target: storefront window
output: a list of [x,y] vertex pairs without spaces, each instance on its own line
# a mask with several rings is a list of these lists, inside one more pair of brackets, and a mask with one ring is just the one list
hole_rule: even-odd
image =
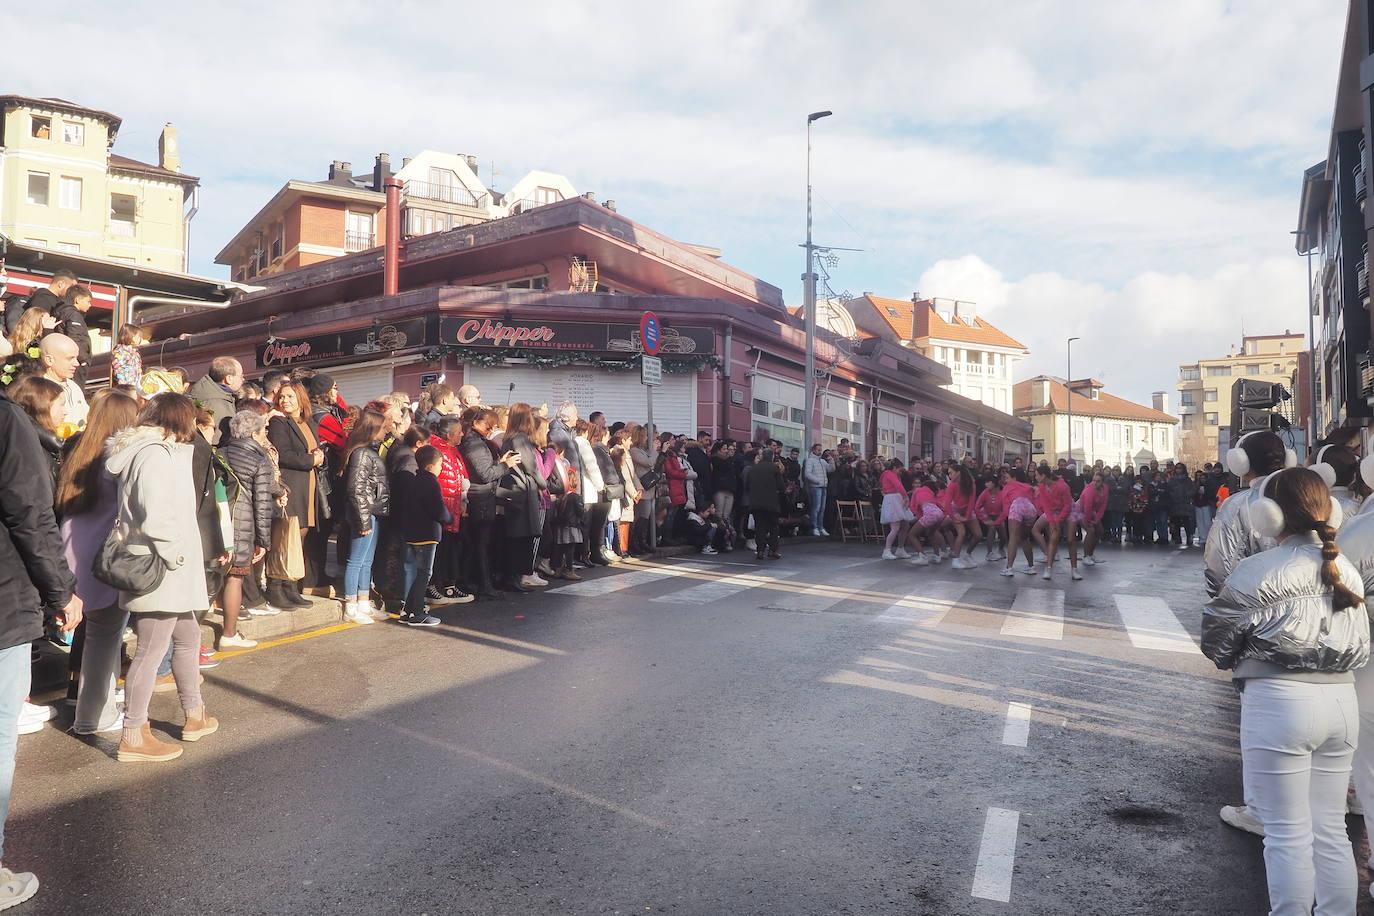
[[758,439],[773,438],[781,441],[787,448],[803,446],[804,406],[805,391],[802,385],[769,376],[757,375],[753,379],[752,422],[753,437]]
[[906,414],[878,407],[875,418],[877,431],[877,453],[888,458],[897,457],[906,462],[908,458],[908,419]]
[[863,451],[864,439],[863,432],[863,403],[855,399],[834,395],[825,395],[822,400],[822,432],[821,441],[823,448],[836,448],[841,439],[849,439],[856,449]]

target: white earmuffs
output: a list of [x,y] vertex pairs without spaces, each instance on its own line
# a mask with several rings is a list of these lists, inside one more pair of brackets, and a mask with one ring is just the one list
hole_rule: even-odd
[[[1276,540],[1282,533],[1285,527],[1285,521],[1283,513],[1277,502],[1267,495],[1267,490],[1275,477],[1271,476],[1266,481],[1260,495],[1250,506],[1250,518],[1252,531],[1258,536]],[[1327,523],[1331,528],[1339,530],[1343,522],[1343,509],[1334,497],[1330,497],[1331,508]]]
[[[1237,441],[1237,445],[1226,452],[1226,466],[1231,473],[1238,477],[1243,477],[1252,471],[1248,455],[1241,446],[1247,437],[1263,431],[1254,431],[1244,435]],[[1284,468],[1296,467],[1298,463],[1297,455],[1293,450],[1285,447],[1285,455]]]
[[1361,478],[1367,487],[1374,491],[1374,455],[1370,455],[1362,459],[1359,466],[1359,470]]
[[1320,448],[1310,468],[1321,477],[1329,490],[1335,486],[1336,480],[1336,470],[1331,465],[1324,462],[1323,459],[1324,454],[1331,446],[1327,445]]

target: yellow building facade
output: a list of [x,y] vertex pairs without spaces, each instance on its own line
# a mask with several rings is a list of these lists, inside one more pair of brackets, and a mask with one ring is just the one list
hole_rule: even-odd
[[175,129],[167,124],[160,135],[156,165],[111,153],[122,120],[114,114],[60,100],[0,95],[0,232],[22,244],[179,272],[187,269],[188,222],[194,214],[198,178],[181,173]]
[[1179,396],[1178,412],[1182,422],[1179,439],[1179,457],[1191,464],[1220,460],[1222,449],[1219,440],[1220,427],[1229,427],[1231,420],[1231,393],[1234,382],[1241,378],[1282,384],[1291,390],[1300,354],[1306,350],[1305,335],[1286,332],[1282,334],[1244,336],[1238,351],[1233,345],[1227,356],[1201,359],[1194,363],[1180,365],[1178,386]]

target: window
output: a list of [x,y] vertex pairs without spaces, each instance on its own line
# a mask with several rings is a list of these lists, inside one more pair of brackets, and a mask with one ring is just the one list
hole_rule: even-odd
[[1073,441],[1077,443],[1082,443],[1086,440],[1085,431],[1086,429],[1084,421],[1075,419],[1073,422]]
[[886,306],[886,310],[891,317],[900,317],[898,311],[894,308],[890,306]]
[[1218,426],[1218,414],[1214,412],[1210,412],[1206,414],[1206,424],[1209,426]]
[[1122,444],[1122,426],[1118,423],[1113,423],[1111,428],[1112,430],[1112,445],[1119,448]]
[[1180,369],[1180,379],[1184,381],[1192,381],[1200,379],[1200,370],[1195,366],[1191,367],[1185,367]]
[[51,135],[51,118],[44,116],[30,115],[30,134],[32,138],[48,140]]
[[110,230],[112,235],[130,237],[134,235],[137,212],[136,198],[132,195],[118,194],[110,194]]
[[[827,448],[835,448],[841,438],[848,438],[861,448],[863,443],[863,425],[864,407],[861,401],[836,395],[825,395],[822,400],[822,445]],[[774,404],[775,411],[778,405]]]
[[756,375],[753,380],[752,413],[753,437],[759,439],[771,437],[783,442],[785,447],[802,446],[803,431],[805,391],[802,385],[763,375]]
[[59,251],[69,253],[80,253],[80,245],[76,243],[60,242],[56,242],[54,248]]
[[1262,366],[1259,364],[1251,364],[1246,367],[1247,375],[1260,375],[1262,372]]
[[907,415],[880,407],[876,409],[877,453],[887,458],[896,457],[906,461],[908,455],[907,444],[908,440],[907,425]]
[[49,202],[49,195],[50,177],[47,173],[29,172],[27,176],[27,203],[39,206],[47,206]]
[[345,236],[344,245],[345,251],[352,252],[367,250],[375,246],[373,230],[373,214],[369,212],[359,212],[350,210],[346,214]]
[[1231,376],[1231,368],[1228,364],[1227,366],[1211,366],[1207,367],[1207,376]]
[[283,252],[283,239],[280,231],[272,240],[270,248],[270,260],[275,261],[281,259]]
[[1191,391],[1183,391],[1180,396],[1180,406],[1186,407],[1195,406],[1195,393]]
[[64,209],[75,210],[80,210],[82,202],[82,179],[63,176],[59,182],[59,206]]
[[1105,443],[1107,439],[1106,423],[1099,421],[1093,423],[1094,429],[1094,440],[1098,443]]
[[957,429],[951,429],[951,435],[952,457],[957,458],[962,458],[973,453],[973,435],[965,430]]
[[63,142],[79,146],[84,145],[84,124],[77,122],[63,122]]
[[48,248],[48,243],[46,240],[34,238],[27,238],[25,241],[28,246],[40,248]]
[[562,193],[555,189],[541,186],[537,188],[531,196],[534,201],[536,206],[541,206],[563,200]]
[[1273,366],[1273,372],[1276,374],[1281,374],[1283,370],[1282,364],[1276,363]]
[[1124,446],[1129,448],[1133,445],[1132,427],[1128,425],[1123,427],[1124,441]]
[[544,290],[548,289],[548,275],[542,275],[501,282],[488,285],[488,288],[499,289],[525,289]]
[[1197,425],[1197,416],[1192,414],[1182,416],[1183,428],[1189,430],[1195,429]]
[[1216,402],[1218,398],[1218,393],[1217,389],[1207,389],[1204,393],[1204,402]]

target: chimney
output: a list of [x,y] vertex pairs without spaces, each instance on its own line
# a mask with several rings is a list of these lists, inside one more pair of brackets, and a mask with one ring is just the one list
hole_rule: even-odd
[[604,202],[603,206],[607,209],[613,212],[616,212],[616,203],[613,199],[609,199]]
[[1031,385],[1031,407],[1037,409],[1045,407],[1049,401],[1049,380],[1042,377],[1032,380]]
[[328,177],[328,182],[337,184],[348,185],[352,184],[351,162],[335,160],[331,162]]
[[412,159],[411,157],[404,157],[402,161],[402,168],[405,168],[411,163]]
[[596,196],[594,192],[584,192],[581,196],[585,199],[591,202],[596,203]]
[[479,164],[478,157],[474,155],[465,155],[464,158],[469,168],[475,176],[478,174],[479,168]]
[[158,143],[159,158],[158,163],[161,168],[176,172],[180,172],[180,161],[176,129],[170,123],[166,123],[161,132]]
[[953,314],[957,318],[966,320],[970,322],[976,317],[977,312],[976,303],[969,301],[955,301]]
[[1169,413],[1169,392],[1161,391],[1152,392],[1152,405],[1155,410],[1165,413]]
[[376,157],[373,173],[372,190],[379,191],[384,191],[385,181],[392,176],[388,153],[379,153]]

